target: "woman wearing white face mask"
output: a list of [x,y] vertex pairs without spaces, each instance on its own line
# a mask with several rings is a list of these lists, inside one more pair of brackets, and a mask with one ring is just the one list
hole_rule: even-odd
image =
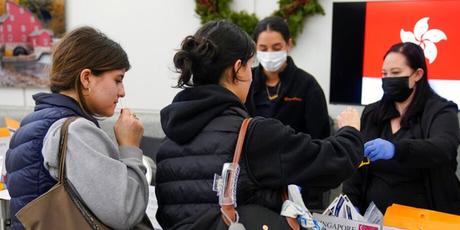
[[257,59],[260,63],[259,66],[253,69],[253,82],[251,88],[250,96],[246,105],[251,115],[255,115],[275,118],[292,127],[298,132],[302,132],[310,134],[314,139],[321,139],[330,136],[329,121],[326,102],[324,94],[321,88],[313,76],[299,68],[295,65],[293,59],[288,56],[288,52],[292,46],[292,42],[287,23],[280,17],[272,16],[266,18],[259,22],[255,29],[253,37],[257,47]]
[[[330,136],[330,130],[329,119],[325,97],[323,91],[313,76],[296,66],[292,58],[288,56],[288,52],[292,46],[292,41],[287,23],[280,17],[272,16],[264,19],[258,23],[253,34],[253,38],[256,43],[257,55],[259,66],[253,69],[253,80],[246,104],[247,109],[252,116],[261,116],[274,118],[280,120],[283,124],[291,126],[297,132],[309,133],[313,139],[322,139]],[[323,208],[321,193],[317,192],[305,191],[304,198],[309,208],[318,209]]]

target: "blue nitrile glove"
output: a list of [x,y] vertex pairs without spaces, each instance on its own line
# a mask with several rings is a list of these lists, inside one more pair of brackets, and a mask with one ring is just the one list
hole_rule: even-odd
[[366,157],[372,161],[381,160],[388,160],[394,158],[395,148],[394,144],[386,140],[379,138],[372,140],[365,143],[364,148],[364,153],[365,157]]

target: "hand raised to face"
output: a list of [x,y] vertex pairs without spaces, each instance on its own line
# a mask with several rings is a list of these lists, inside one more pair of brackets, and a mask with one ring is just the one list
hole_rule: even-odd
[[120,115],[114,126],[114,131],[117,141],[119,145],[123,145],[139,147],[140,143],[142,137],[144,132],[144,128],[142,123],[130,109],[124,108],[121,111]]

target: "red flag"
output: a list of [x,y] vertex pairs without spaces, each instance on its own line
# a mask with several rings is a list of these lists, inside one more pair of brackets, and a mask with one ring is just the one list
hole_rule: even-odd
[[402,41],[402,37],[408,39],[424,48],[428,69],[429,79],[446,80],[460,80],[460,75],[456,67],[458,64],[458,54],[460,54],[460,1],[448,0],[421,0],[417,1],[385,2],[367,2],[366,11],[365,38],[364,55],[364,64],[363,75],[366,77],[380,78],[383,59],[384,54],[391,45]]

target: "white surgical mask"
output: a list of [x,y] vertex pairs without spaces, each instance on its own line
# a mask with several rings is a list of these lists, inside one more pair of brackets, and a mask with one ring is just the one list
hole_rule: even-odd
[[283,64],[287,59],[287,51],[266,52],[262,51],[257,51],[257,58],[266,71],[270,72],[274,72],[278,71]]

